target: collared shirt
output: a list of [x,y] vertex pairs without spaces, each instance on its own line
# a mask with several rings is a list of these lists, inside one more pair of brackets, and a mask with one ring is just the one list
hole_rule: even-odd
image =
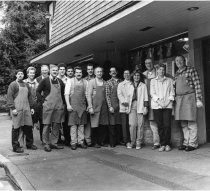
[[93,74],[92,76],[88,76],[84,77],[85,80],[90,81],[90,80],[95,78],[95,76]]
[[154,67],[152,71],[147,70],[144,72],[143,73],[146,77],[148,79],[152,79],[156,77],[156,70]]
[[35,79],[32,81],[31,82],[28,78],[23,81],[28,84],[32,95],[32,100],[33,98],[34,104],[35,104],[37,100],[36,92],[37,86],[38,88],[38,83]]
[[111,96],[114,86],[118,86],[119,82],[119,79],[117,79],[111,78],[111,79],[107,81],[106,86],[106,97],[107,103],[109,108],[112,107],[111,100]]
[[180,77],[180,75],[185,77],[186,78],[186,82],[191,88],[195,90],[196,98],[198,100],[202,101],[202,95],[201,84],[198,72],[197,71],[194,67],[188,66],[187,65],[184,69],[180,70],[180,69],[176,72],[175,79],[176,80],[179,75]]
[[[175,92],[174,89],[173,85],[173,81],[172,79],[165,76],[163,77],[165,78],[161,79],[157,76],[157,77],[151,80],[150,90],[151,98],[152,96],[151,104],[151,108],[154,109],[161,109],[161,106],[156,102],[159,100],[164,103],[169,103],[170,101],[174,101]],[[168,108],[172,108],[172,103],[171,103],[166,107]]]
[[62,80],[65,85],[66,85],[68,79],[67,76],[63,75],[65,76],[62,77],[58,75],[57,77]]

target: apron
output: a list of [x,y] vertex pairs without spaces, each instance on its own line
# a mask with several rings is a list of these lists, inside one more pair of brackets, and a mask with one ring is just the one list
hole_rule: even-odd
[[64,108],[63,101],[61,95],[61,87],[59,82],[57,78],[58,84],[52,84],[51,80],[49,77],[51,89],[50,94],[46,97],[44,102],[43,105],[43,124],[48,124],[48,125],[52,123],[62,123],[64,118]]
[[95,80],[96,88],[96,93],[92,100],[93,105],[94,113],[95,114],[91,115],[91,127],[94,128],[99,126],[99,124],[104,125],[108,125],[108,109],[105,97],[105,86],[97,86],[97,84]]
[[175,120],[183,120],[192,121],[196,121],[197,110],[196,105],[196,100],[194,90],[187,84],[185,76],[181,76],[181,75],[177,77],[176,82],[176,96],[175,115]]
[[20,128],[22,126],[33,126],[31,114],[28,98],[28,88],[26,87],[21,87],[18,82],[17,83],[19,87],[19,91],[17,96],[14,101],[15,107],[17,111],[18,114],[17,115],[13,115],[11,111],[12,121],[14,129]]
[[[82,85],[74,85],[74,92],[71,96],[70,98],[70,102],[73,109],[73,111],[69,112],[69,116],[68,123],[69,126],[76,125],[84,125],[88,122],[87,121],[86,104],[85,91],[84,81],[82,81]],[[74,80],[74,84],[75,84],[75,78]]]
[[121,124],[121,120],[119,110],[119,100],[117,96],[117,85],[114,85],[111,93],[111,104],[114,109],[114,113],[110,113],[109,111],[109,119],[110,125],[114,125]]

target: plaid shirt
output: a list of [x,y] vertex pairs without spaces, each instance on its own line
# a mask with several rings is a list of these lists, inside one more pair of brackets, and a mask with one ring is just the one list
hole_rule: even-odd
[[111,96],[114,86],[119,86],[117,85],[121,82],[120,81],[119,79],[116,80],[112,78],[106,82],[106,97],[107,103],[109,108],[112,107],[111,100]]
[[200,79],[198,73],[194,67],[187,66],[182,70],[178,70],[176,73],[175,78],[176,80],[179,75],[184,76],[185,76],[186,80],[186,82],[189,86],[190,87],[195,90],[196,98],[198,100],[202,101],[202,95],[201,84]]

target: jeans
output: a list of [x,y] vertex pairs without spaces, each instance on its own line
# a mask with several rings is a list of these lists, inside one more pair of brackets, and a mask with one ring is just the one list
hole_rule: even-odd
[[154,109],[154,114],[155,120],[157,123],[159,136],[160,138],[160,145],[163,146],[170,145],[171,143],[171,121],[172,109]]
[[196,148],[198,147],[198,143],[197,130],[198,130],[197,123],[194,121],[181,121],[182,130],[184,135],[184,140],[183,145],[187,146],[191,146]]
[[71,134],[71,145],[79,144],[83,144],[84,142],[84,125],[75,125],[71,126],[71,132],[70,130]]

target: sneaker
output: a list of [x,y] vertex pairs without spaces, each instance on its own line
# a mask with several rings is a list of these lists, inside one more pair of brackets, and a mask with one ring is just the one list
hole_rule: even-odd
[[136,150],[142,149],[142,146],[140,145],[136,145]]
[[163,152],[165,150],[165,146],[161,146],[158,151],[161,152]]
[[127,149],[132,149],[132,147],[131,143],[127,143],[126,145]]
[[19,148],[13,149],[13,152],[19,153],[23,153],[24,151],[25,150],[21,147],[17,147]]
[[171,147],[168,145],[166,145],[165,150],[167,152],[171,151]]
[[160,145],[153,145],[152,150],[156,150],[156,149],[160,148]]

